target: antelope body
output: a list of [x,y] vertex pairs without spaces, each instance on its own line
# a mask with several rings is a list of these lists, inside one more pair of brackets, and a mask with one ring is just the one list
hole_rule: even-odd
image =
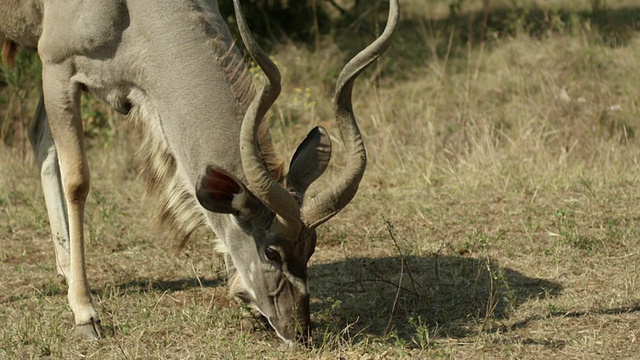
[[309,199],[303,197],[307,187],[325,171],[332,151],[326,129],[315,127],[294,153],[287,175],[272,146],[270,135],[261,119],[280,92],[280,75],[274,64],[264,55],[249,33],[237,0],[233,1],[244,44],[268,78],[266,84],[257,95],[245,64],[219,12],[217,0],[0,0],[0,31],[12,42],[37,51],[42,61],[43,97],[29,131],[39,167],[56,253],[57,271],[68,283],[68,300],[75,317],[76,331],[89,339],[103,336],[98,315],[92,304],[85,268],[83,230],[84,203],[89,190],[89,171],[85,154],[79,103],[81,91],[89,91],[122,113],[128,113],[143,127],[143,175],[151,190],[160,193],[162,218],[173,223],[183,243],[197,226],[209,225],[219,239],[219,250],[225,254],[231,293],[257,308],[285,342],[309,336],[309,295],[307,281],[307,263],[315,248],[317,227],[341,210],[354,197],[366,165],[365,150],[351,106],[351,90],[357,75],[387,49],[398,22],[398,0],[391,0],[388,25],[382,36],[348,63],[338,79],[334,104],[339,129],[349,156],[346,168],[335,184]]

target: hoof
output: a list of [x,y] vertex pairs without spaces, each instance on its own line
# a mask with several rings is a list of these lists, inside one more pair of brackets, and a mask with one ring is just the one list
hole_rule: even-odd
[[104,337],[104,333],[101,325],[99,320],[93,320],[92,318],[91,322],[84,324],[80,325],[76,325],[75,329],[75,333],[79,336],[85,339],[90,340],[98,340]]

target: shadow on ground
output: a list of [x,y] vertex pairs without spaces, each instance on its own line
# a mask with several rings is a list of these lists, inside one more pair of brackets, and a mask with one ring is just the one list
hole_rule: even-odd
[[[498,320],[507,318],[511,310],[515,309],[530,299],[550,298],[559,295],[564,288],[558,283],[531,277],[488,260],[456,256],[408,257],[356,258],[338,262],[313,266],[309,270],[312,297],[317,299],[312,305],[312,318],[316,318],[317,334],[328,328],[333,333],[342,332],[347,339],[357,342],[360,335],[366,336],[385,337],[392,334],[410,343],[418,328],[433,330],[438,329],[438,334],[449,337],[463,337],[479,332],[486,317]],[[349,328],[349,334],[344,333],[344,328]]]
[[[450,337],[462,337],[477,333],[486,317],[498,320],[508,318],[511,311],[530,299],[550,298],[559,295],[563,288],[559,283],[531,277],[488,260],[458,256],[403,257],[399,256],[383,258],[354,258],[326,264],[313,265],[309,269],[309,280],[312,299],[311,310],[316,336],[322,336],[326,329],[332,334],[340,334],[353,342],[364,336],[385,337],[391,334],[410,342],[419,327],[437,330],[439,335]],[[99,297],[125,296],[129,294],[177,292],[195,289],[224,287],[226,280],[222,277],[207,278],[159,279],[137,278],[108,284],[92,289],[93,295]],[[0,299],[1,305],[36,297],[63,297],[66,293],[66,286],[53,277],[37,285],[25,287]],[[526,326],[527,320],[512,326],[521,327]],[[350,333],[343,332],[347,327]],[[527,319],[532,322],[538,318]]]
[[[312,300],[311,314],[315,329],[315,343],[322,344],[324,334],[332,334],[354,343],[368,337],[400,339],[411,346],[418,332],[428,330],[431,338],[446,337],[459,338],[475,335],[482,330],[485,318],[498,321],[509,318],[510,312],[532,299],[551,299],[561,294],[564,288],[557,282],[531,277],[487,259],[458,256],[397,256],[382,258],[353,258],[336,262],[310,266],[309,271]],[[168,293],[207,288],[220,288],[226,290],[224,277],[210,278],[187,278],[170,280],[138,278],[108,285],[92,290],[94,296],[126,296],[133,293]],[[505,333],[527,327],[530,323],[556,317],[582,317],[590,315],[615,315],[640,312],[640,301],[628,306],[582,311],[552,311],[545,314],[536,314],[508,325],[494,321],[488,322],[485,331]],[[35,286],[23,286],[21,290],[0,299],[1,306],[34,298],[53,297],[63,298],[66,293],[66,286],[51,278]],[[547,344],[533,338],[523,341],[553,347],[560,347],[565,344],[560,340],[549,340]],[[109,335],[119,330],[107,324],[102,324]],[[220,294],[221,306],[229,306],[225,295]]]

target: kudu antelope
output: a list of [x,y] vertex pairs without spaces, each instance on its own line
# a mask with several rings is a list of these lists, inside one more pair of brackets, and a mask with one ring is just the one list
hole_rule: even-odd
[[68,302],[75,317],[76,331],[89,339],[103,336],[98,315],[92,303],[84,264],[83,213],[89,186],[89,171],[85,153],[79,103],[81,91],[89,91],[121,113],[129,114],[141,125],[143,137],[143,175],[151,190],[162,195],[161,217],[174,223],[183,242],[198,225],[209,225],[219,239],[218,248],[225,256],[230,283],[230,293],[254,306],[269,322],[285,342],[307,338],[310,331],[307,263],[316,246],[316,228],[340,211],[353,199],[366,166],[365,148],[352,110],[351,95],[355,78],[387,49],[398,22],[398,0],[391,0],[387,26],[380,37],[346,64],[337,81],[334,104],[337,123],[348,157],[346,168],[332,185],[311,198],[304,198],[306,188],[326,170],[331,154],[331,144],[325,128],[314,127],[295,152],[286,175],[274,149],[263,117],[280,93],[280,75],[276,66],[267,58],[250,35],[237,0],[233,2],[244,45],[266,75],[266,85],[256,94],[241,53],[237,50],[215,0],[90,0],[0,0],[0,30],[10,41],[4,49],[12,50],[14,45],[36,49],[42,61],[43,98],[29,131],[40,172],[56,253],[57,270],[68,283]]

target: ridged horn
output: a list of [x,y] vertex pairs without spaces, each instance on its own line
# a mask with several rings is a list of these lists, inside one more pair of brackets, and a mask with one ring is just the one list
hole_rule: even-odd
[[296,238],[301,228],[299,205],[294,196],[276,181],[265,165],[261,157],[256,138],[257,133],[264,116],[280,94],[281,86],[281,76],[277,67],[268,57],[253,38],[247,25],[239,0],[233,0],[234,8],[240,34],[247,50],[265,74],[267,79],[265,84],[250,104],[243,120],[240,137],[240,146],[243,169],[248,182],[247,186],[252,193],[276,214],[280,229],[288,238]]
[[302,220],[308,227],[313,229],[331,218],[346,206],[352,199],[356,193],[366,167],[366,152],[362,138],[352,107],[352,92],[354,83],[359,74],[389,48],[392,36],[397,29],[399,21],[399,7],[398,0],[390,0],[390,6],[387,24],[381,36],[350,60],[344,67],[338,77],[334,99],[334,110],[341,138],[345,146],[347,155],[347,163],[344,170],[337,181],[331,186],[303,204],[301,211]]

